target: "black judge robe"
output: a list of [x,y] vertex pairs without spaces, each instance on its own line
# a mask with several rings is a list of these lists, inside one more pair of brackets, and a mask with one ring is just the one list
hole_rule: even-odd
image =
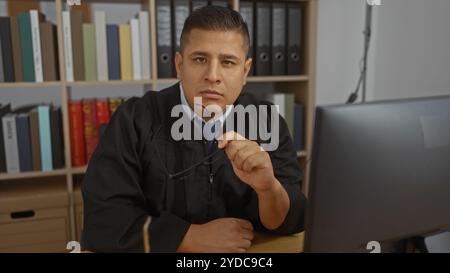
[[[279,149],[269,153],[276,177],[287,191],[290,201],[290,206],[287,216],[281,226],[274,230],[266,230],[259,219],[258,202],[256,192],[236,176],[228,159],[223,151],[219,151],[214,157],[212,165],[201,165],[183,179],[170,179],[168,173],[175,173],[202,161],[207,155],[207,143],[203,140],[173,140],[170,133],[172,124],[179,118],[171,117],[171,107],[181,104],[179,83],[158,92],[147,92],[142,98],[131,98],[118,108],[104,132],[94,153],[90,160],[82,185],[82,191],[84,202],[84,225],[82,237],[82,249],[100,252],[143,252],[143,225],[148,215],[152,216],[150,227],[150,243],[152,252],[175,252],[183,239],[191,223],[200,224],[222,217],[233,217],[246,219],[252,222],[255,230],[277,234],[292,234],[303,230],[306,199],[301,190],[302,176],[289,132],[284,119],[280,118]],[[259,101],[250,95],[241,94],[234,105],[260,105]]]

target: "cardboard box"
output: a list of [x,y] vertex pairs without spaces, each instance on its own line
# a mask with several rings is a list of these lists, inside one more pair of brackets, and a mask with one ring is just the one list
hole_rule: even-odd
[[66,247],[67,243],[70,239],[69,201],[65,178],[53,177],[51,178],[34,179],[26,181],[24,180],[2,181],[0,184],[0,252],[67,252]]

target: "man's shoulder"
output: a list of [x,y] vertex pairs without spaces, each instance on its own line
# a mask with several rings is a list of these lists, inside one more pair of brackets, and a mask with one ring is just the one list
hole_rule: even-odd
[[118,117],[120,121],[125,120],[132,120],[136,124],[143,127],[148,127],[152,125],[164,123],[168,114],[172,104],[176,103],[178,94],[176,84],[160,91],[148,91],[141,97],[131,97],[124,102],[115,113]]
[[176,84],[168,87],[159,91],[147,91],[145,95],[141,98],[142,102],[150,105],[155,103],[162,104],[165,106],[164,104],[168,104],[179,103],[179,90],[178,83]]
[[254,105],[258,107],[258,106],[265,105],[272,105],[272,103],[264,99],[260,98],[259,98],[253,94],[246,92],[242,92],[238,98],[235,103],[235,105],[244,105],[242,106]]
[[179,99],[179,90],[177,84],[171,86],[160,91],[155,91],[151,90],[147,91],[142,97],[132,97],[128,99],[125,103],[124,108],[133,108],[134,111],[143,112],[150,112],[150,114],[167,110],[171,104],[177,104]]

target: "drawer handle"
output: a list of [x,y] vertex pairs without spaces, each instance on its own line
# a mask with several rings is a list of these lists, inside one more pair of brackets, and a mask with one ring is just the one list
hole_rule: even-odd
[[35,214],[34,210],[27,210],[29,211],[25,211],[15,212],[11,213],[11,218],[14,219],[26,218],[30,218],[35,216]]

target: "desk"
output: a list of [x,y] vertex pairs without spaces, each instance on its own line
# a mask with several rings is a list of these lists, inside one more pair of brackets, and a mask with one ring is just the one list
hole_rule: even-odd
[[[254,238],[252,242],[252,246],[248,249],[247,253],[298,253],[303,252],[304,232],[286,236],[278,236],[259,233],[254,233]],[[88,251],[81,251],[84,253],[91,253]]]
[[252,242],[252,246],[248,249],[248,253],[296,253],[303,252],[304,232],[286,236],[277,236],[265,234],[257,233],[254,234],[254,238]]

